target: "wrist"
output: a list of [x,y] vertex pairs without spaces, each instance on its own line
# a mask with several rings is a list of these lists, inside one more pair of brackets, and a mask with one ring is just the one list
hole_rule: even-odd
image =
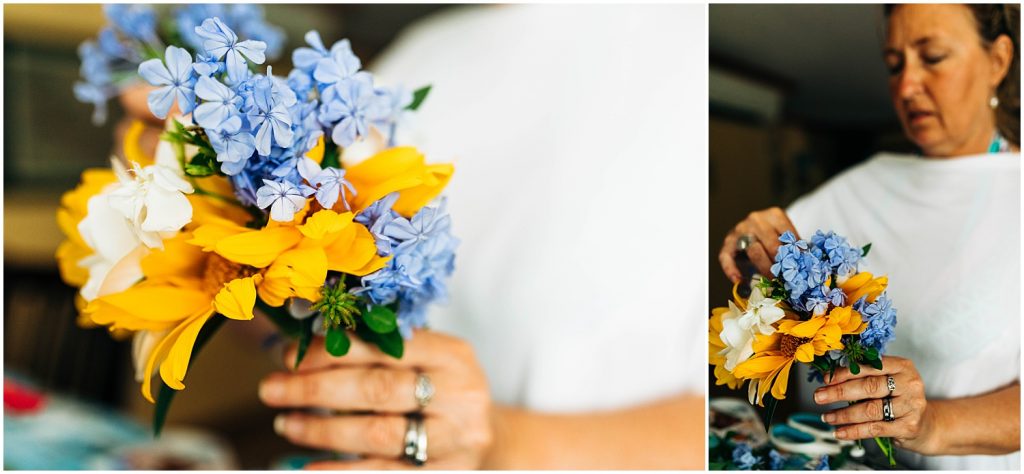
[[944,436],[945,431],[940,427],[944,426],[943,419],[945,405],[940,401],[929,401],[923,414],[921,420],[921,434],[918,439],[917,448],[914,450],[921,454],[932,455],[940,454],[947,451],[946,446],[946,440]]
[[499,405],[494,405],[491,411],[491,424],[493,436],[493,441],[490,447],[483,455],[480,468],[486,470],[500,470],[515,469],[517,464],[521,466],[522,459],[516,460],[515,452],[525,452],[520,448],[521,440],[517,434],[519,430],[517,426],[522,424],[525,413],[521,410]]

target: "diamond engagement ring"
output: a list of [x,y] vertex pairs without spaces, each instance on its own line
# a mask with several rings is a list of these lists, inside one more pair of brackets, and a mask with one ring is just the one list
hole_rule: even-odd
[[887,375],[887,387],[889,394],[890,398],[892,396],[896,388],[895,380],[894,379],[890,374],[888,377]]
[[421,414],[410,414],[406,416],[408,421],[407,427],[404,439],[403,457],[411,464],[418,467],[423,466],[427,460],[427,437],[425,429],[425,421]]
[[888,422],[892,422],[896,419],[893,412],[892,405],[892,400],[889,396],[882,399],[882,407],[883,421]]
[[417,373],[414,391],[414,396],[418,405],[420,410],[425,409],[435,395],[435,389],[430,379],[425,373]]

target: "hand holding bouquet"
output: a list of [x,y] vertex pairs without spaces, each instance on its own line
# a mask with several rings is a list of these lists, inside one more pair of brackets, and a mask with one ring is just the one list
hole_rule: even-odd
[[[821,381],[832,377],[843,367],[856,376],[863,366],[882,370],[882,356],[886,344],[894,338],[896,312],[885,293],[888,279],[858,271],[858,264],[870,249],[870,245],[860,248],[851,247],[840,235],[818,231],[809,241],[799,240],[790,232],[784,232],[779,239],[781,243],[771,270],[774,278],[762,278],[753,286],[749,299],[740,298],[734,289],[734,299],[726,308],[714,308],[710,322],[710,363],[715,366],[716,384],[737,388],[748,382],[749,402],[763,406],[767,394],[769,402],[769,417],[776,401],[785,398],[791,368],[796,361],[810,366],[812,378]],[[890,461],[894,462],[891,440],[887,438],[877,440]],[[892,421],[891,402],[888,397],[883,402],[888,411],[885,415],[886,421]]]
[[[138,75],[156,88],[147,96],[150,110],[169,124],[152,158],[138,146],[139,124],[127,135],[124,159],[113,158],[111,170],[86,170],[81,185],[64,196],[57,218],[68,239],[56,252],[64,280],[81,288],[79,302],[82,323],[108,327],[115,335],[132,337],[136,372],[144,398],[154,402],[151,379],[158,372],[164,388],[158,396],[155,426],[158,431],[175,390],[180,390],[194,354],[214,329],[225,320],[252,320],[257,306],[287,334],[299,339],[297,366],[316,332],[325,336],[324,350],[337,357],[348,352],[352,333],[397,359],[414,328],[424,327],[427,305],[446,296],[446,278],[451,274],[458,240],[450,234],[450,221],[442,204],[430,206],[454,173],[451,164],[429,165],[414,147],[393,146],[404,117],[420,105],[430,89],[379,88],[343,39],[328,49],[314,30],[305,35],[309,45],[293,52],[294,69],[285,79],[259,70],[269,47],[263,40],[243,39],[220,17],[210,17],[193,26],[197,55],[173,45],[138,65]],[[358,143],[379,152],[349,167],[342,160],[344,148]]]

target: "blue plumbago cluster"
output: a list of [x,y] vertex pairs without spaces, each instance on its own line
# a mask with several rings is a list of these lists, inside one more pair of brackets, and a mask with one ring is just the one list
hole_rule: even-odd
[[[804,470],[808,468],[808,464],[811,459],[803,455],[799,454],[788,456],[770,448],[765,456],[765,446],[757,449],[763,455],[758,455],[749,443],[736,441],[731,454],[732,467],[736,470]],[[826,454],[814,464],[814,470],[830,470],[829,458]]]
[[337,167],[321,165],[304,156],[322,138],[329,138],[333,144],[347,146],[366,136],[372,126],[386,134],[394,130],[397,118],[412,100],[396,99],[395,95],[404,89],[374,88],[371,74],[360,70],[360,61],[352,52],[347,40],[337,41],[330,50],[324,48],[318,33],[311,31],[305,36],[311,47],[296,48],[292,56],[296,67],[287,78],[274,76],[269,66],[264,75],[254,71],[266,58],[267,45],[259,40],[240,40],[233,29],[217,17],[204,19],[194,30],[195,36],[202,40],[202,48],[194,58],[183,48],[168,45],[163,59],[150,59],[139,65],[139,73],[148,83],[159,87],[149,95],[149,107],[156,117],[165,118],[175,101],[183,113],[191,113],[194,124],[204,132],[216,154],[219,172],[229,176],[241,204],[262,208],[275,221],[289,221],[304,207],[306,197],[313,196],[322,207],[330,209],[340,200],[348,207],[347,194],[356,192],[344,178],[345,171]]
[[374,304],[383,305],[397,304],[398,325],[403,337],[409,338],[413,329],[426,325],[426,308],[432,301],[442,301],[447,297],[446,278],[454,271],[454,253],[459,241],[450,232],[450,218],[445,212],[443,200],[437,207],[424,207],[409,219],[404,218],[391,209],[398,196],[395,192],[377,201],[355,217],[356,221],[365,225],[374,236],[379,256],[393,256],[384,268],[361,279],[363,287],[355,291],[367,295]]
[[239,31],[246,38],[263,42],[266,56],[272,60],[277,58],[284,44],[285,37],[282,30],[266,22],[262,7],[244,4],[224,5],[193,4],[175,7],[172,12],[173,22],[161,23],[158,13],[151,5],[129,4],[110,4],[103,7],[109,24],[101,29],[96,39],[83,42],[78,51],[82,62],[80,71],[81,79],[74,86],[74,94],[79,101],[94,105],[93,122],[98,125],[106,122],[108,101],[127,87],[137,83],[136,72],[143,61],[158,57],[165,49],[165,44],[184,46],[197,55],[197,62],[206,61],[198,57],[205,54],[202,37],[194,31],[206,18],[219,17],[228,27]]
[[794,309],[814,314],[823,314],[829,306],[840,306],[844,304],[845,295],[839,288],[829,288],[826,283],[830,277],[834,283],[836,277],[849,275],[856,272],[862,255],[861,249],[853,247],[842,237],[833,232],[823,233],[819,229],[809,241],[799,240],[789,231],[782,234],[779,239],[782,244],[779,248],[771,271],[774,276],[781,279],[788,294],[788,301]]
[[750,445],[745,443],[737,443],[732,454],[733,462],[739,470],[753,470],[762,461],[761,457],[755,455]]
[[859,312],[867,325],[864,331],[859,335],[861,346],[876,349],[880,355],[885,353],[885,348],[888,343],[895,339],[895,327],[897,323],[896,309],[892,306],[892,302],[886,294],[882,294],[872,303],[867,303],[866,298],[862,298],[853,304],[853,309]]

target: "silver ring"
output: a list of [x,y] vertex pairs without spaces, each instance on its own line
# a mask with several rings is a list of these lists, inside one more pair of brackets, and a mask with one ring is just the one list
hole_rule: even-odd
[[888,422],[892,422],[896,419],[893,413],[892,405],[892,401],[890,397],[886,397],[882,399],[882,407],[883,421]]
[[749,248],[750,244],[756,241],[756,236],[748,233],[740,235],[737,241],[736,245],[737,251],[744,251]]
[[425,409],[435,395],[435,389],[430,378],[425,373],[417,373],[414,391],[414,396],[418,405],[420,410]]
[[887,377],[887,387],[889,394],[890,398],[893,394],[896,388],[896,386],[894,378],[890,375],[888,376]]
[[404,458],[413,465],[418,467],[424,465],[427,460],[427,437],[425,429],[425,422],[421,414],[410,414],[406,416],[408,421],[407,427],[404,439]]

